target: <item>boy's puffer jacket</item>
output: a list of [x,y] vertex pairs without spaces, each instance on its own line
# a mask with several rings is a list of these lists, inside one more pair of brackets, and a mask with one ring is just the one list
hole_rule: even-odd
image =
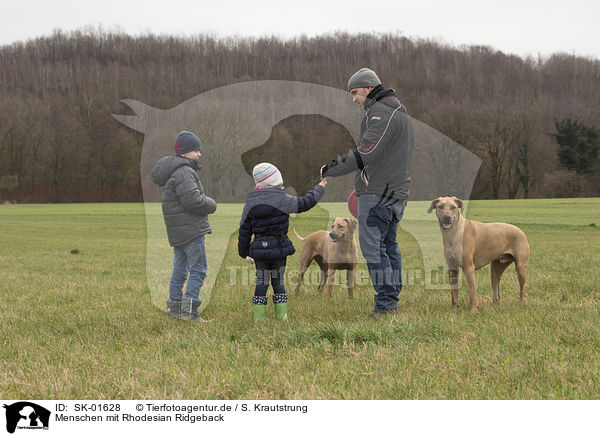
[[197,161],[178,156],[168,156],[159,160],[153,169],[151,175],[153,181],[163,188],[162,201],[162,209],[169,242],[172,247],[184,246],[198,237],[212,232],[209,224],[208,215],[214,213],[216,209],[216,201],[205,195],[201,182],[196,171],[199,167]]

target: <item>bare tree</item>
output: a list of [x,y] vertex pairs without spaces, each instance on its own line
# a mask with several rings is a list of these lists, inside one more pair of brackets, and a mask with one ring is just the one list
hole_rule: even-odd
[[489,173],[489,180],[492,190],[492,198],[498,199],[502,185],[506,176],[504,169],[508,152],[507,137],[507,128],[498,121],[496,121],[492,132],[487,134],[481,145],[484,165],[487,169]]

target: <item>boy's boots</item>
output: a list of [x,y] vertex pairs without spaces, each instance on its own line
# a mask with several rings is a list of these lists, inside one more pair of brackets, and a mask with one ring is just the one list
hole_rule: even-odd
[[169,299],[168,299],[166,303],[167,307],[167,311],[168,315],[169,315],[176,318],[181,318],[181,301],[176,301]]
[[276,317],[279,320],[284,321],[288,321],[287,310],[287,294],[285,293],[273,294],[273,299]]
[[259,322],[264,320],[266,312],[267,296],[253,296],[253,322]]
[[181,303],[181,319],[186,320],[201,320],[200,316],[198,312],[198,308],[201,304],[201,300],[195,298],[183,297]]

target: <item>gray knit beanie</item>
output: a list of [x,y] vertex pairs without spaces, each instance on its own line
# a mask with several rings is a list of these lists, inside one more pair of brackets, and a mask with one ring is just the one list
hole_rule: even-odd
[[175,139],[174,144],[175,155],[179,156],[187,153],[192,151],[201,150],[201,142],[199,138],[191,132],[185,131],[181,131]]
[[371,87],[375,87],[381,84],[381,82],[376,73],[372,70],[368,68],[362,68],[350,77],[348,84],[348,92],[356,88]]

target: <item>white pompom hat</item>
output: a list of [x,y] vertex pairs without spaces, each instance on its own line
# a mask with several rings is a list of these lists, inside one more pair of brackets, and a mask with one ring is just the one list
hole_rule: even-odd
[[256,165],[253,169],[253,176],[256,187],[279,187],[283,185],[283,181],[282,176],[279,170],[274,165],[269,163],[264,162]]

